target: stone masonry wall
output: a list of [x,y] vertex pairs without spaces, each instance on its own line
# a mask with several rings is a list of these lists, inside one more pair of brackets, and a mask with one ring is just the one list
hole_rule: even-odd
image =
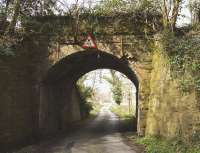
[[39,91],[36,82],[37,77],[33,69],[34,66],[32,57],[28,50],[26,45],[16,47],[18,48],[13,57],[1,57],[0,62],[0,111],[0,149],[11,148],[12,145],[22,144],[26,142],[31,141],[37,138],[38,124],[38,106],[39,102],[38,95]]
[[55,85],[51,85],[45,86],[42,87],[40,104],[39,121],[40,134],[45,136],[46,135],[50,135],[55,134],[59,131],[66,130],[71,123],[81,120],[80,109],[80,105],[79,107],[80,101],[80,96],[76,87],[72,81],[70,80],[66,80],[63,82],[59,83]]
[[172,79],[171,74],[169,61],[167,57],[161,53],[158,46],[158,51],[154,51],[153,62],[153,70],[151,74],[150,87],[150,91],[151,91],[149,99],[147,119],[146,126],[147,124],[146,131],[146,135],[158,135],[163,136],[168,138],[181,137],[188,141],[200,130],[200,111],[198,107],[198,100],[196,95],[195,90],[190,92],[188,95],[184,93],[179,90],[177,80]]
[[[45,117],[50,120],[51,116],[49,115],[50,111],[46,112],[44,108],[48,109],[51,107],[50,103],[39,103],[46,101],[50,98],[47,94],[49,90],[46,90],[42,84],[42,81],[48,70],[53,64],[55,61],[49,58],[48,41],[46,37],[34,37],[26,39],[21,43],[17,46],[15,50],[15,55],[10,57],[2,56],[0,58],[0,151],[7,150],[12,148],[16,146],[32,142],[40,137],[41,134],[45,132],[41,126],[41,122],[43,122]],[[71,118],[78,121],[80,112],[78,104],[78,95],[76,96],[77,92],[73,87],[72,100],[68,99],[64,99],[63,106],[58,108],[60,113],[61,114],[54,114],[53,118],[55,118],[55,115],[61,115],[63,109],[67,104],[71,104],[68,106],[73,108],[68,114],[63,112],[63,115],[67,115],[73,117]],[[62,92],[63,95],[67,95],[67,89],[63,89]],[[56,106],[56,100],[52,101],[53,106]],[[63,125],[58,124],[59,128],[62,128]],[[68,89],[69,93],[68,94],[71,94],[71,89]],[[59,118],[64,120],[64,117],[59,116]],[[48,131],[51,131],[50,125],[49,127]],[[58,129],[53,127],[54,131]],[[66,83],[66,87],[70,84]],[[70,103],[71,101],[76,103]],[[64,122],[59,124],[65,124]],[[51,123],[55,126],[53,122]]]
[[[6,149],[6,146],[10,146],[20,144],[37,138],[38,134],[45,134],[55,132],[60,129],[66,128],[69,123],[80,119],[79,96],[74,86],[74,82],[70,82],[70,77],[63,82],[59,82],[55,85],[46,86],[41,82],[51,66],[64,57],[73,53],[80,51],[84,51],[80,46],[74,45],[62,46],[60,52],[54,52],[49,56],[48,40],[44,38],[39,39],[38,37],[25,41],[22,45],[18,47],[15,57],[6,57],[0,58],[0,101],[1,105],[0,110],[0,148]],[[190,135],[199,130],[200,113],[197,104],[197,97],[194,90],[189,94],[185,95],[179,91],[177,82],[170,77],[170,69],[167,58],[158,52],[149,52],[145,41],[142,40],[138,41],[132,39],[127,40],[127,44],[121,36],[113,36],[111,43],[99,41],[97,44],[100,49],[121,58],[124,52],[128,53],[130,67],[135,71],[139,79],[140,84],[139,91],[138,124],[138,132],[142,135],[159,135],[167,137],[174,137],[180,135],[188,139]],[[57,93],[55,97],[51,97],[51,92]],[[63,86],[64,82],[66,86]]]

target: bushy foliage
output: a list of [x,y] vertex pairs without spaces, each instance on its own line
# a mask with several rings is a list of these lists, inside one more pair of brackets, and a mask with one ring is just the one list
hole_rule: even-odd
[[170,62],[172,73],[175,78],[179,77],[180,83],[180,89],[181,89],[186,92],[190,91],[193,87],[194,88],[199,92],[200,92],[200,37],[188,36],[178,37],[173,33],[168,31],[164,31],[163,34],[162,41],[163,51],[165,51],[169,57],[170,58]]
[[122,106],[116,105],[118,106],[113,106],[110,108],[113,113],[117,115],[120,119],[121,124],[123,127],[123,129],[125,129],[129,131],[129,130],[131,131],[135,130],[134,131],[138,128],[136,128],[137,123],[136,125],[137,120],[135,116],[134,117],[134,113],[135,113],[133,109],[131,109],[129,113],[128,109],[129,110],[128,106],[120,105]]
[[190,9],[192,13],[193,17],[192,22],[193,20],[193,24],[195,24],[199,23],[200,19],[200,4],[199,0],[190,0],[189,7],[190,5]]
[[13,38],[9,37],[5,37],[4,35],[4,37],[0,37],[0,57],[7,56],[15,56],[15,50],[14,45],[16,45],[18,43],[19,39],[17,38],[11,37]]
[[79,80],[77,84],[79,91],[81,99],[80,104],[80,109],[82,116],[82,117],[86,117],[89,116],[90,112],[93,108],[92,107],[92,102],[91,104],[90,100],[92,97],[94,93],[93,94],[93,89],[90,87],[85,85],[84,82],[87,76],[83,77]]
[[111,87],[112,95],[113,95],[113,99],[119,106],[121,103],[123,98],[122,91],[122,84],[119,78],[116,74],[116,71],[112,70],[111,71],[111,77],[113,78],[105,77],[103,78],[110,83]]
[[12,49],[12,48],[0,45],[0,56],[14,56],[15,55]]
[[119,117],[124,118],[132,118],[133,117],[135,113],[134,109],[130,109],[130,112],[128,111],[129,107],[127,106],[117,106],[119,105],[111,107],[111,111],[119,116]]
[[113,98],[115,102],[116,102],[119,106],[122,101],[122,88],[120,83],[116,83],[115,86],[114,84],[112,90],[113,94]]
[[143,138],[139,138],[137,139],[137,143],[145,145],[147,153],[200,153],[200,147],[198,146],[191,146],[182,142],[178,140],[166,140],[161,138],[153,137],[145,137]]
[[158,13],[159,11],[158,7],[161,3],[158,2],[160,1],[146,0],[112,0],[105,0],[107,1],[103,1],[94,8],[95,12],[97,13],[109,15],[119,13],[125,13],[139,11],[145,11],[151,13]]
[[96,14],[100,16],[109,16],[118,17],[120,21],[120,16],[127,19],[127,21],[132,21],[134,27],[138,30],[140,26],[140,34],[151,31],[158,31],[161,29],[162,25],[161,21],[162,15],[161,11],[160,10],[160,1],[154,0],[106,0],[107,1],[103,1],[94,8],[94,14]]

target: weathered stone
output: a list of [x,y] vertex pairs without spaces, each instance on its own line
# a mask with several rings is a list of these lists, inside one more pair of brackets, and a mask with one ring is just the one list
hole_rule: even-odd
[[[147,115],[146,132],[144,132],[148,135],[158,135],[170,138],[181,137],[188,140],[192,133],[192,130],[194,127],[200,113],[196,106],[197,102],[197,98],[194,91],[189,94],[184,94],[178,89],[178,85],[177,80],[171,78],[170,66],[168,58],[160,52],[155,52],[153,58],[153,69],[151,74],[150,89],[151,93],[149,99],[149,110]],[[196,115],[196,121],[194,118]]]
[[[71,122],[76,121],[80,119],[79,100],[80,100],[75,86],[77,79],[89,71],[100,68],[108,68],[117,70],[127,75],[136,86],[137,90],[137,101],[138,133],[141,135],[160,135],[166,137],[175,137],[180,136],[189,140],[192,136],[200,131],[200,114],[198,105],[199,98],[195,90],[188,94],[184,94],[177,88],[179,87],[178,80],[174,80],[171,76],[169,60],[161,52],[160,42],[152,40],[148,41],[143,38],[138,38],[131,34],[127,34],[128,31],[125,26],[118,30],[126,32],[119,35],[98,35],[96,39],[98,50],[84,50],[77,44],[70,44],[72,36],[64,36],[63,44],[56,42],[53,43],[54,48],[49,47],[52,43],[46,32],[43,36],[36,35],[24,40],[23,44],[16,49],[16,57],[0,60],[0,142],[0,148],[2,149],[33,139],[39,135],[46,135],[55,133],[68,127]],[[71,22],[67,21],[66,29],[69,33],[72,32],[71,26]],[[103,24],[104,32],[107,30],[113,32],[113,26],[109,27],[110,21],[105,29]],[[82,26],[82,31],[86,26]]]

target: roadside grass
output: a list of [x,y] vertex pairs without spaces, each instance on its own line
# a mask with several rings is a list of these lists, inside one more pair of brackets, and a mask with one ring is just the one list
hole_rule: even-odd
[[183,142],[177,138],[177,139],[166,140],[166,139],[159,137],[152,136],[142,137],[137,136],[137,134],[135,133],[127,133],[123,135],[125,136],[125,138],[132,142],[134,144],[139,145],[143,145],[145,149],[145,153],[200,153],[200,145],[190,145]]
[[[141,137],[137,136],[137,134],[132,132],[130,133],[129,134],[128,132],[123,134],[126,138],[134,144],[136,143],[136,144],[145,146],[145,153],[200,153],[200,142],[197,144],[196,145],[188,144],[185,143],[179,139],[167,140],[163,138],[159,137],[148,136],[146,137]],[[129,112],[127,107],[121,106],[112,106],[111,109],[111,111],[120,117],[120,119],[123,123],[123,125],[127,127],[128,126],[133,125],[135,117],[133,116],[134,112],[133,110]]]
[[[122,135],[134,144],[139,145],[139,146],[142,145],[145,147],[145,153],[200,153],[200,142],[198,142],[195,144],[187,144],[185,143],[179,138],[168,140],[164,139],[164,138],[152,136],[142,137],[137,136],[137,134],[133,132],[127,132]],[[118,115],[124,126],[129,127],[135,122],[136,124],[136,120],[134,116],[133,117],[134,111],[132,110],[129,114],[128,108],[123,106],[112,106],[111,109],[111,111],[117,115]]]
[[152,137],[148,136],[150,137],[138,137],[135,139],[136,143],[137,143],[141,144],[145,146],[146,150],[147,153],[200,153],[200,146],[196,145],[190,145],[186,144],[181,141],[177,139],[171,140],[167,140],[163,138],[156,137]]
[[97,103],[93,103],[92,106],[92,110],[90,112],[90,116],[92,117],[96,117],[100,111],[102,106],[100,105],[102,104]]
[[111,107],[110,110],[115,114],[118,116],[119,116],[121,124],[119,125],[121,125],[120,130],[125,131],[135,131],[136,129],[136,119],[134,115],[134,111],[135,112],[133,109],[129,110],[128,106],[125,106],[115,105]]
[[130,109],[130,112],[128,106],[115,105],[111,107],[111,111],[117,115],[121,118],[123,119],[132,118],[134,115],[134,110],[132,109]]

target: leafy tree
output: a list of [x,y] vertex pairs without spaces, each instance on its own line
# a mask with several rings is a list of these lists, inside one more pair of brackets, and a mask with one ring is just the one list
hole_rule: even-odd
[[163,6],[162,8],[163,14],[163,24],[164,28],[168,28],[172,30],[170,31],[174,31],[174,30],[176,26],[177,18],[178,18],[181,7],[181,5],[183,1],[184,0],[164,0],[162,1],[163,5],[162,3]]
[[0,30],[7,32],[4,34],[13,34],[15,31],[16,25],[22,21],[24,17],[32,16],[36,15],[39,16],[50,15],[54,14],[59,11],[58,5],[56,0],[3,0],[1,1],[0,2],[0,22],[2,26],[1,26]]
[[120,104],[122,101],[122,91],[121,84],[116,84],[112,90],[113,94],[113,98],[118,105],[120,105]]
[[18,20],[18,18],[20,14],[21,6],[20,7],[21,0],[15,0],[14,2],[14,6],[13,15],[10,23],[6,32],[11,34],[14,33],[14,30]]
[[162,15],[161,6],[161,2],[158,0],[105,0],[107,1],[102,1],[101,3],[96,5],[93,12],[99,15],[108,16],[112,16],[124,18],[124,17],[128,19],[127,20],[132,19],[134,20],[133,25],[135,24],[136,25],[139,27],[141,27],[141,32],[142,30],[145,34],[148,31],[156,31],[160,30],[162,25],[161,21]]
[[95,8],[97,13],[106,14],[110,14],[122,12],[126,11],[127,2],[123,0],[105,0],[107,1],[102,1],[99,5],[95,6],[97,7]]
[[79,80],[77,83],[77,86],[79,90],[81,98],[80,106],[80,110],[82,115],[82,117],[87,117],[92,109],[93,109],[92,106],[92,104],[88,101],[93,97],[94,93],[92,87],[86,86],[84,83],[84,82],[87,78],[87,75],[84,76],[80,79]]
[[190,10],[192,14],[192,23],[195,24],[199,23],[200,19],[200,1],[198,0],[190,0]]
[[4,31],[8,24],[7,19],[9,15],[10,8],[9,7],[12,1],[13,0],[2,0],[4,1],[0,1],[0,26],[1,24],[0,29],[0,33],[2,33]]
[[104,76],[104,79],[110,83],[112,87],[111,89],[113,94],[113,98],[115,102],[119,105],[121,104],[123,98],[122,89],[122,84],[119,78],[116,74],[116,71],[112,70],[110,72],[111,74],[111,78]]
[[109,15],[119,13],[132,13],[136,11],[146,12],[151,11],[157,12],[160,5],[160,2],[157,0],[105,0],[107,1],[102,1],[100,4],[96,5],[96,9],[95,7],[97,13],[105,14]]

